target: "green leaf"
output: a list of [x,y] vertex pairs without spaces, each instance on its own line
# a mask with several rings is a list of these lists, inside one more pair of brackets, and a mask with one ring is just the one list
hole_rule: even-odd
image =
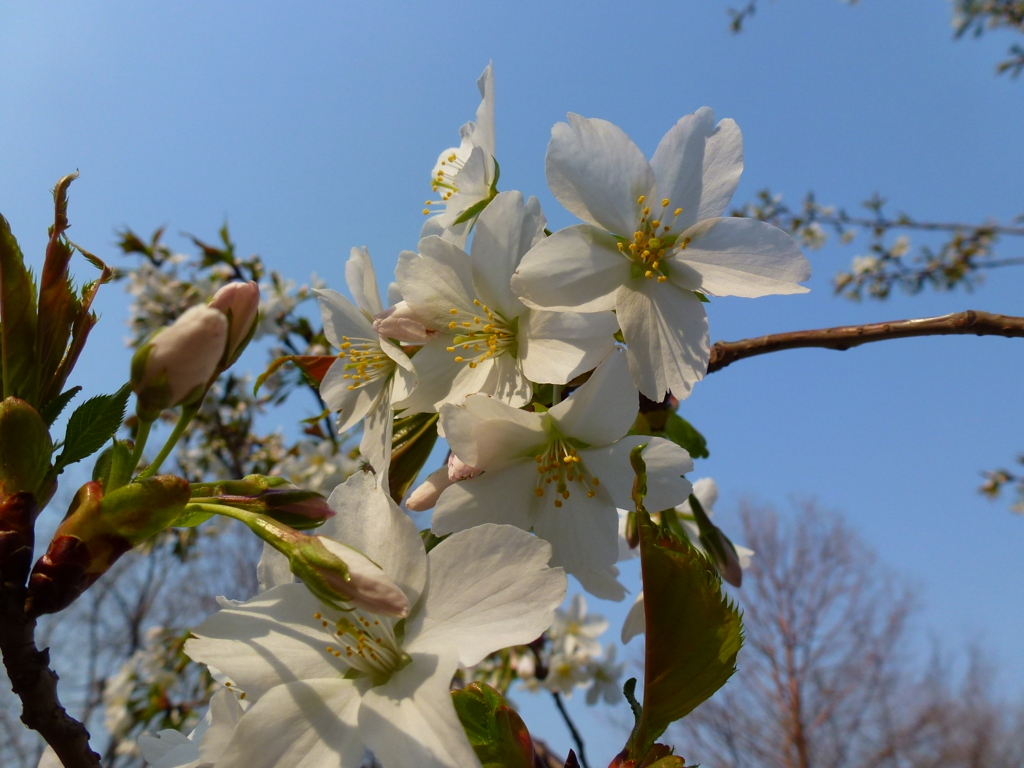
[[37,316],[35,286],[30,272],[25,266],[21,250],[11,231],[6,219],[0,214],[0,347],[2,358],[3,397],[19,397],[34,406],[38,406],[39,374],[36,357]]
[[687,450],[692,458],[708,458],[709,454],[705,438],[687,421],[674,412],[668,416],[663,434],[668,439]]
[[67,390],[54,399],[45,404],[41,411],[41,415],[48,426],[52,426],[53,423],[71,400],[82,390],[82,386],[76,386]]
[[126,384],[114,394],[94,397],[86,401],[73,412],[68,422],[63,443],[63,449],[54,466],[54,474],[58,474],[66,467],[91,455],[101,448],[112,438],[123,423],[128,399],[131,392],[130,385]]
[[641,758],[670,724],[682,718],[720,689],[735,671],[736,656],[742,643],[742,625],[739,610],[721,591],[721,580],[713,563],[702,553],[685,542],[661,533],[645,512],[638,515],[646,624],[644,704],[641,719],[631,738],[631,754]]
[[427,460],[437,440],[437,428],[438,414],[422,413],[395,419],[391,462],[388,477],[390,495],[399,504]]
[[531,736],[519,715],[496,690],[485,684],[474,682],[462,689],[452,692],[453,703],[461,723],[481,763],[484,768],[531,768],[534,764],[534,750]]

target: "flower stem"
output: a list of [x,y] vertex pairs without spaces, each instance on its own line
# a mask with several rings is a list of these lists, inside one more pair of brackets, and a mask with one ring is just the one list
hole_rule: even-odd
[[[184,407],[172,432],[158,454],[146,469],[140,473],[137,479],[143,479],[154,476],[159,470],[161,466],[178,442],[182,434],[198,411],[197,405]],[[140,425],[140,433],[142,428]]]
[[145,447],[153,424],[153,420],[140,420],[134,447],[130,457],[129,464],[128,477],[135,471],[142,456],[143,451]]
[[590,768],[586,758],[584,744],[581,736],[565,707],[561,697],[557,691],[551,692],[556,705],[570,732],[577,747],[579,760],[583,768]]

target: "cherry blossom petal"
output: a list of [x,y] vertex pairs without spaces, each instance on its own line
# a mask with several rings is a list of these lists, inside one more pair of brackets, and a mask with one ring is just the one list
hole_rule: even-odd
[[365,246],[360,248],[353,246],[345,270],[347,283],[356,305],[364,313],[372,317],[382,312],[383,308],[373,265],[368,251]]
[[[606,490],[602,487],[595,488],[595,497],[590,497],[574,485],[570,485],[570,494],[568,499],[555,495],[553,488],[541,499],[543,506],[536,519],[534,529],[537,535],[551,543],[553,552],[551,560],[552,565],[559,565],[572,575],[605,569],[615,563],[617,555],[617,513]],[[561,506],[554,506],[555,497],[561,501]]]
[[629,366],[638,390],[650,399],[660,403],[669,391],[679,399],[689,396],[693,384],[705,376],[710,356],[710,345],[707,318],[703,305],[692,292],[681,289],[670,282],[660,283],[654,280],[639,279],[619,288],[616,303],[618,321],[628,348]]
[[617,602],[624,599],[627,591],[622,583],[618,581],[619,571],[614,564],[605,569],[592,571],[584,571],[574,574],[581,585],[587,592],[599,598]]
[[777,227],[749,218],[727,217],[703,221],[685,231],[682,236],[691,240],[685,250],[676,250],[669,260],[670,280],[680,286],[718,296],[760,297],[765,295],[806,293],[810,289],[798,283],[810,278],[810,265],[791,236]]
[[551,191],[563,206],[582,220],[624,237],[631,236],[643,206],[637,201],[640,196],[653,196],[656,191],[655,174],[643,154],[622,130],[608,121],[584,117],[569,113],[569,123],[557,123],[553,128],[545,162],[547,180]]
[[743,144],[741,131],[733,119],[722,119],[705,141],[702,180],[702,193],[696,221],[719,217],[724,214],[739,183],[743,168]]
[[527,531],[533,526],[534,518],[531,511],[538,500],[534,493],[537,480],[536,463],[531,459],[522,459],[498,470],[488,471],[472,479],[455,483],[444,490],[436,502],[432,520],[432,530],[437,536],[467,529],[487,523],[508,524]]
[[244,711],[235,693],[223,687],[211,697],[208,713],[204,720],[209,719],[209,725],[202,734],[199,748],[200,760],[211,765],[217,763],[225,753]]
[[624,350],[616,347],[594,371],[589,380],[581,386],[568,398],[550,409],[549,413],[562,434],[580,440],[589,445],[608,445],[626,434],[635,421],[639,404],[639,395],[631,378]]
[[563,229],[542,240],[524,256],[511,282],[512,290],[525,305],[533,308],[559,311],[592,312],[614,309],[616,290],[631,277],[629,261],[618,251],[617,242],[609,233],[585,223]]
[[424,588],[427,565],[422,540],[414,523],[394,502],[369,472],[356,472],[331,494],[328,503],[336,513],[317,532],[322,535],[336,540],[361,552],[385,571],[407,596],[410,604],[415,604]]
[[614,347],[614,334],[618,328],[614,314],[607,312],[582,313],[535,310],[524,310],[519,323],[519,358],[524,373],[529,380],[540,383],[564,384],[576,376],[595,367]]
[[389,381],[381,387],[377,396],[371,403],[366,413],[359,447],[361,458],[368,463],[385,482],[391,459],[393,432],[393,411],[391,399],[391,382]]
[[650,161],[656,177],[659,197],[669,199],[668,212],[661,214],[660,200],[651,200],[646,203],[656,212],[652,216],[671,223],[671,210],[683,208],[672,229],[677,232],[697,221],[702,196],[705,141],[714,129],[714,112],[705,106],[693,114],[684,116],[665,134]]
[[477,110],[475,125],[471,138],[474,145],[480,147],[487,156],[496,156],[495,143],[494,97],[494,84],[493,65],[489,63],[478,79],[477,84],[482,100]]
[[251,697],[257,699],[273,687],[288,682],[335,676],[344,673],[344,666],[324,651],[325,632],[313,615],[323,609],[319,601],[303,584],[280,585],[265,592],[242,605],[225,608],[211,616],[193,630],[194,637],[186,642],[185,651],[190,658],[220,670]]
[[438,329],[446,328],[452,319],[452,308],[471,318],[478,313],[478,308],[472,304],[473,292],[471,259],[461,248],[438,237],[426,237],[419,242],[419,254],[404,250],[400,255],[395,274],[404,298],[426,325]]
[[371,381],[362,386],[352,388],[352,381],[343,377],[347,373],[344,359],[340,358],[329,368],[320,385],[319,391],[322,398],[329,409],[337,413],[337,424],[339,432],[344,432],[353,427],[366,416],[389,382],[384,378]]
[[336,677],[291,682],[274,687],[260,697],[239,721],[233,738],[216,764],[218,768],[359,768],[365,748],[357,727],[360,697],[355,682]]
[[475,226],[470,254],[475,297],[508,321],[517,316],[525,309],[510,289],[510,281],[523,255],[544,236],[543,230],[546,224],[537,199],[532,197],[525,204],[521,192],[513,191],[498,194],[480,215]]
[[621,633],[621,642],[625,644],[638,635],[645,633],[645,612],[644,593],[641,591],[629,611],[624,621]]
[[467,397],[461,405],[445,404],[439,409],[441,425],[451,449],[464,462],[485,471],[493,471],[532,454],[532,449],[546,442],[547,432],[544,427],[544,418],[539,414],[522,411],[485,395],[477,395]]
[[515,408],[519,408],[529,403],[533,395],[533,388],[531,382],[525,375],[519,362],[509,354],[503,354],[495,358],[491,358],[492,365],[486,383],[478,390],[485,394],[490,394],[497,399]]
[[340,348],[343,342],[342,337],[365,339],[376,339],[377,335],[372,329],[372,319],[368,317],[355,305],[339,293],[329,289],[318,289],[314,291],[317,297],[327,340],[336,348]]
[[555,609],[561,604],[566,592],[566,577],[561,569],[547,567],[552,552],[550,544],[522,530],[504,525],[484,524],[454,534],[436,546],[428,555],[430,588],[408,621],[406,649],[411,653],[416,651],[440,654],[447,649],[457,649],[459,664],[472,666],[497,649],[531,642],[552,624]]
[[387,683],[370,689],[364,696],[358,715],[359,734],[384,768],[479,768],[480,764],[457,717],[449,689],[457,664],[455,654],[450,652],[440,656],[418,653],[412,654],[412,663],[393,674]]
[[673,507],[685,501],[692,491],[692,485],[682,475],[693,470],[693,462],[686,450],[670,441],[662,438],[639,435],[628,435],[612,445],[605,448],[582,450],[579,455],[588,469],[600,478],[602,485],[608,490],[617,508],[633,509],[633,502],[631,496],[634,476],[629,464],[629,454],[635,446],[647,443],[642,455],[647,466],[647,480],[648,490],[644,505],[652,513]]
[[[431,413],[437,411],[437,405],[448,399],[454,388],[455,379],[464,369],[470,370],[465,363],[455,363],[455,354],[446,350],[451,344],[451,337],[440,333],[422,346],[415,356],[415,364],[418,381],[416,388],[411,396],[401,401],[401,406],[410,413]],[[474,373],[474,381],[481,383],[486,380],[487,371],[482,371],[478,379]],[[459,401],[470,392],[463,392]],[[471,392],[479,391],[479,387]]]

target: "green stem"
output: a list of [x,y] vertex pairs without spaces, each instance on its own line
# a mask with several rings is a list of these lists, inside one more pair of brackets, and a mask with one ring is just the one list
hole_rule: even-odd
[[558,405],[561,400],[562,391],[563,389],[562,385],[557,385],[552,385],[552,398],[551,407]]
[[147,468],[136,479],[144,479],[155,475],[178,442],[182,434],[198,411],[198,406],[188,406],[183,409],[175,426],[161,450]]
[[135,471],[142,456],[143,451],[145,447],[153,424],[152,420],[140,420],[139,425],[133,450],[130,456],[128,473],[129,477]]

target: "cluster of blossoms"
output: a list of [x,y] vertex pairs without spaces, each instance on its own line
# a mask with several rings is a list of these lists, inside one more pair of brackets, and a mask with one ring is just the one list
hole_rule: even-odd
[[[527,645],[550,631],[544,687],[565,694],[587,682],[589,699],[616,700],[622,665],[595,640],[605,622],[586,616],[582,595],[560,614],[569,574],[595,597],[625,599],[616,564],[621,558],[620,511],[634,508],[630,453],[641,446],[646,469],[645,508],[696,526],[690,538],[710,550],[724,575],[736,565],[739,551],[708,532],[704,510],[686,510],[694,488],[684,476],[694,468],[687,450],[665,437],[633,433],[642,395],[653,403],[685,398],[708,369],[710,345],[705,304],[712,297],[802,293],[810,268],[791,235],[763,222],[723,216],[742,172],[742,139],[737,125],[703,108],[674,124],[649,159],[611,122],[574,115],[554,127],[545,162],[550,191],[581,223],[550,234],[537,199],[497,188],[493,76],[490,66],[478,81],[483,99],[476,121],[463,126],[460,145],[442,153],[431,177],[435,200],[415,251],[403,251],[385,305],[367,248],[353,248],[344,272],[351,300],[330,289],[316,289],[330,355],[292,359],[319,380],[319,393],[342,433],[361,425],[360,470],[332,491],[328,519],[313,537],[286,531],[265,518],[255,522],[214,502],[195,509],[239,517],[273,546],[259,566],[265,592],[244,603],[230,603],[195,629],[184,650],[225,680],[203,738],[167,734],[147,744],[153,765],[212,764],[218,767],[357,766],[368,748],[384,768],[480,765],[448,694],[454,674],[504,649]],[[447,441],[452,456],[408,497],[411,510],[433,509],[429,530],[422,535],[394,497],[399,454],[396,421],[416,416]],[[179,402],[187,404],[192,390],[182,384]]]

